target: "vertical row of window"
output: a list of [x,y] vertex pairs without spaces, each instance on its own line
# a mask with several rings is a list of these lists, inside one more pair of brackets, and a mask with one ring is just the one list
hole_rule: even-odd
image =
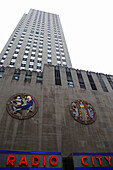
[[2,78],[5,70],[6,69],[2,66],[1,68],[0,66],[0,78]]
[[102,88],[104,92],[108,92],[108,90],[100,74],[101,73],[96,73],[97,76]]
[[68,67],[64,68],[66,69],[66,73],[67,81],[68,86],[73,87],[74,87],[74,86],[71,73],[70,69]]
[[[21,69],[25,69],[28,56],[29,52],[31,48],[31,44],[33,41],[33,44],[31,54],[29,66],[28,70],[29,69],[31,71],[33,71],[34,64],[36,55],[37,46],[39,34],[39,31],[41,19],[41,14],[40,12],[39,20],[37,25],[35,35],[34,32],[35,28],[38,15],[38,10],[35,16],[35,17],[31,30],[30,34],[28,38],[28,40],[25,51],[21,65]],[[38,68],[40,72],[41,70],[41,68],[39,68],[41,65],[40,66],[41,62],[37,62],[37,68],[38,66],[37,70]],[[39,50],[40,49],[42,49],[42,47],[40,47],[40,45],[43,45],[39,43]],[[33,34],[34,36],[34,41],[33,38]]]
[[91,86],[92,90],[97,90],[96,86],[92,77],[91,72],[87,72],[89,71],[86,72]]
[[50,15],[48,12],[48,21],[47,34],[48,32],[47,41],[47,62],[48,64],[52,64],[52,58],[51,45],[51,34],[50,29],[51,31],[50,26]]
[[66,60],[64,52],[62,39],[61,36],[60,29],[57,17],[58,16],[53,14],[52,17],[53,15],[53,23],[54,33],[54,37],[55,43],[56,51],[57,65],[60,66],[61,65],[66,66],[67,64],[66,65]]
[[24,18],[21,19],[23,20],[21,20],[19,25],[15,33],[8,46],[8,47],[5,52],[0,62],[0,66],[2,66],[4,62],[7,57],[7,55],[9,52],[12,45],[13,45],[14,41],[17,36],[18,32],[19,32],[24,21],[25,21],[26,16],[25,14]]
[[55,85],[61,85],[61,79],[60,74],[60,70],[58,66],[56,66],[54,67],[55,71]]
[[113,89],[113,82],[110,76],[111,75],[106,75],[106,77],[112,89]]
[[29,67],[28,69],[31,71],[33,71],[34,63],[36,55],[37,44],[38,40],[38,36],[35,32],[34,41],[31,39],[33,39],[34,32],[37,20],[38,16],[38,10],[35,16],[35,19],[34,19],[30,34],[29,38],[30,42],[30,46],[32,42],[33,41],[33,47],[32,48],[30,60]]
[[[33,14],[33,10],[30,16],[29,16],[29,19],[28,19],[27,23],[23,31],[19,41],[18,41],[18,44],[14,52],[14,54],[13,55],[9,65],[10,67],[14,67],[14,65],[18,56],[19,52],[26,34],[26,35],[27,29],[28,28],[30,22]],[[25,53],[26,56],[27,52]],[[22,65],[21,66],[23,67]],[[26,51],[28,51],[26,50]],[[23,64],[24,65],[24,64]]]
[[80,87],[81,88],[86,89],[86,88],[82,75],[80,70],[76,70],[77,75]]
[[[45,24],[44,26],[45,20],[45,13],[44,11],[43,15],[41,28],[40,33],[39,46],[38,50],[38,54],[37,67],[37,72],[41,72],[42,64],[42,60],[43,48],[44,34],[44,28]],[[37,28],[38,26],[37,31],[39,32],[40,25],[41,21],[41,17],[42,13],[41,11],[39,18],[38,24]]]

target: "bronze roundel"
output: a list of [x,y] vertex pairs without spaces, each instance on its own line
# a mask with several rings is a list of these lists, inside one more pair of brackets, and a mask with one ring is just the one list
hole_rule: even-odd
[[37,100],[31,95],[24,93],[18,93],[20,94],[16,94],[10,97],[7,103],[6,107],[8,112],[12,117],[23,120],[24,119],[26,119],[30,118],[35,115],[38,110],[39,107],[38,104]]
[[70,111],[74,119],[79,122],[83,124],[87,124],[85,125],[93,123],[96,119],[96,112],[93,106],[89,103],[85,101],[81,100],[76,100],[72,102],[70,106]]

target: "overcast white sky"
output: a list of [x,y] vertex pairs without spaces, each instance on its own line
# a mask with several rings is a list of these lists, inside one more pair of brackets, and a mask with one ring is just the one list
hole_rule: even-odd
[[19,1],[13,0],[2,0],[0,7],[0,53],[16,26],[23,14],[28,12],[30,8],[48,12],[52,13],[59,14],[64,33],[72,63],[73,68],[91,71],[104,73],[113,75],[113,0],[55,0],[57,1],[51,0],[17,0]]

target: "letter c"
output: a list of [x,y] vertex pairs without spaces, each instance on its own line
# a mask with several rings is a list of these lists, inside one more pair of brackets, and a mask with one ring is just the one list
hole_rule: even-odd
[[87,166],[88,165],[90,164],[84,162],[84,159],[87,159],[87,156],[83,156],[81,160],[83,165]]

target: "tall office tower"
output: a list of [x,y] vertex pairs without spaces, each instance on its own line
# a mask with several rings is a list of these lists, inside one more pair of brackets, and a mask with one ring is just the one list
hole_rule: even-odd
[[27,15],[25,13],[23,16],[12,34],[0,55],[0,66],[4,66],[5,67],[7,66],[12,67],[39,72],[39,71],[43,70],[44,63],[45,64],[50,64],[55,65],[72,67],[69,55],[64,36],[61,25],[60,20],[58,15],[44,12],[31,9]]
[[36,168],[42,169],[61,170],[72,170],[78,166],[78,169],[90,167],[99,167],[104,169],[103,166],[113,167],[113,152],[113,126],[113,76],[71,68],[71,64],[69,55],[63,33],[58,15],[48,13],[34,10],[30,10],[27,16],[25,13],[8,41],[1,54],[0,67],[0,150],[0,169],[12,169],[33,170]]

